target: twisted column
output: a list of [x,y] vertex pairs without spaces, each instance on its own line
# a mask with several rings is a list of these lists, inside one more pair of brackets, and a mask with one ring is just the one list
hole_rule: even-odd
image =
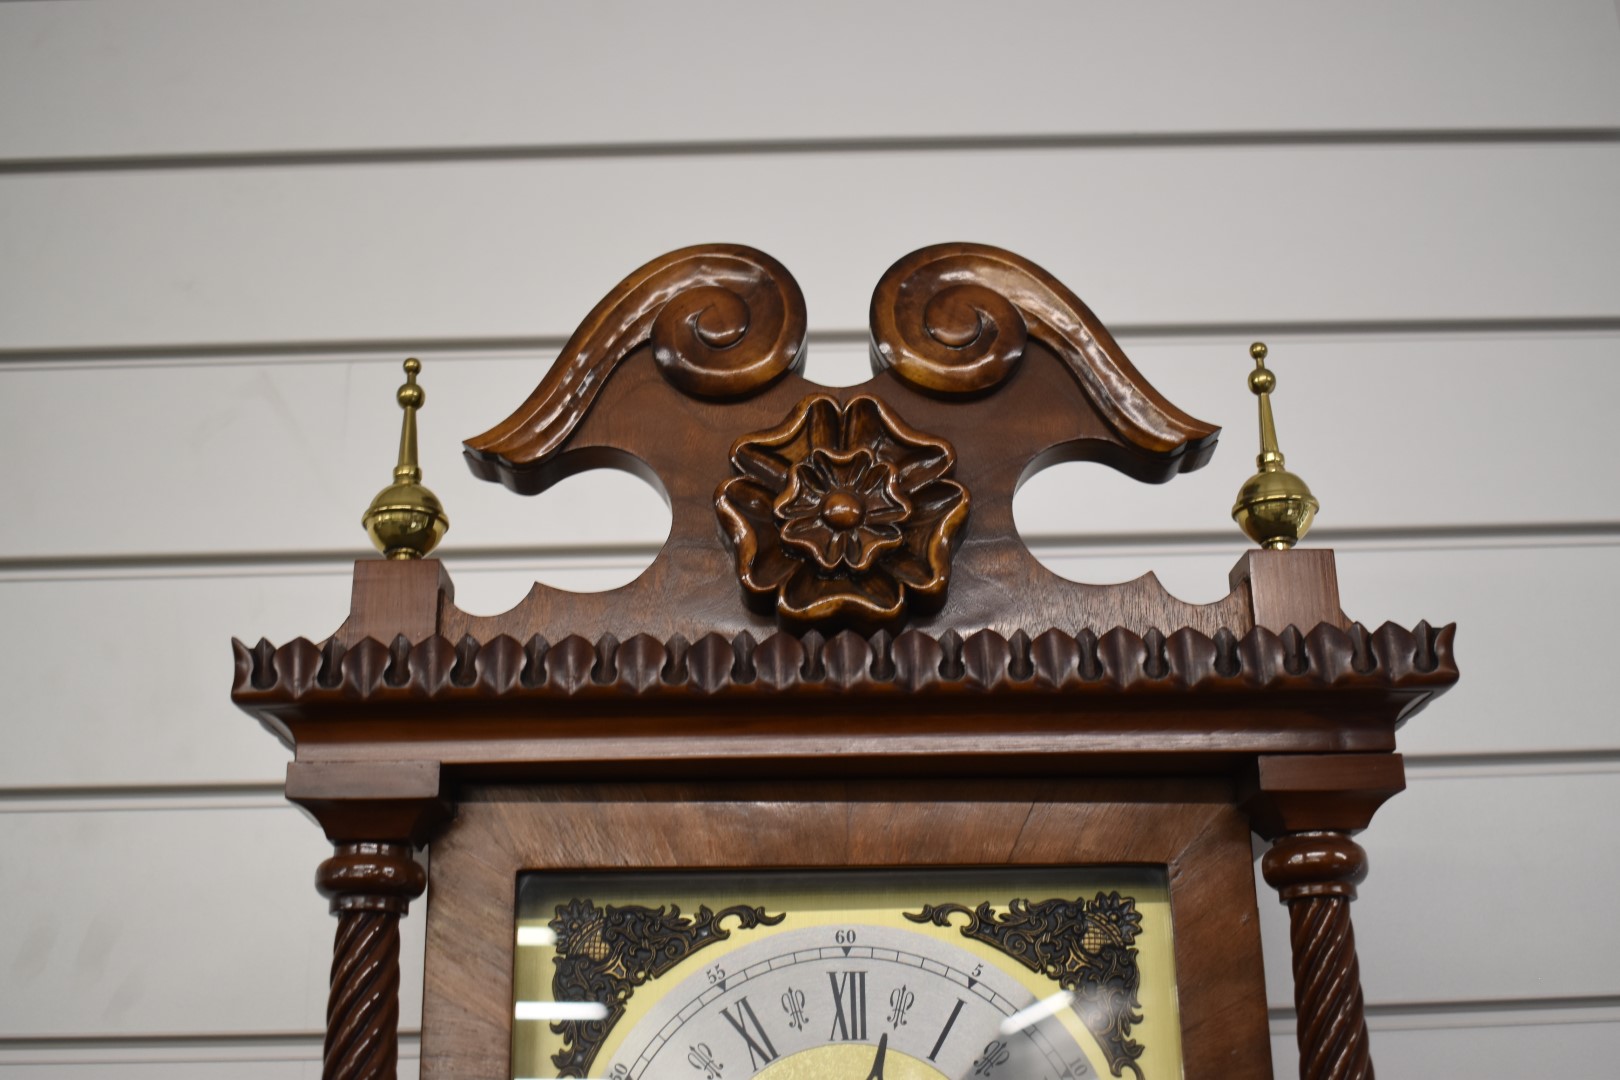
[[399,921],[406,913],[410,901],[423,893],[427,874],[414,860],[410,843],[349,842],[335,844],[335,855],[322,863],[317,872],[317,887],[338,917],[329,987],[323,1080],[395,1080],[398,1054]]
[[1287,833],[1277,838],[1262,859],[1262,873],[1289,908],[1301,1080],[1371,1080],[1374,1076],[1349,905],[1368,869],[1365,851],[1346,834],[1332,829]]

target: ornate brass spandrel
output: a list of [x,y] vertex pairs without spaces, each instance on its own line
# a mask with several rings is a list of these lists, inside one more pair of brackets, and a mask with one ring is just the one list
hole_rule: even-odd
[[907,920],[949,927],[952,916],[967,916],[960,934],[991,946],[1031,970],[1043,974],[1074,995],[1074,1010],[1096,1037],[1115,1077],[1130,1069],[1139,1080],[1145,1080],[1137,1062],[1146,1048],[1130,1037],[1132,1026],[1143,1021],[1139,996],[1140,975],[1134,943],[1143,930],[1135,899],[1115,892],[1097,894],[1092,900],[1055,898],[1037,902],[1014,897],[1000,913],[987,901],[972,908],[960,903],[927,904],[917,913],[905,912]]
[[362,522],[377,549],[390,559],[416,559],[425,557],[439,542],[448,530],[449,520],[440,501],[421,481],[422,475],[418,458],[416,413],[425,403],[425,391],[415,382],[422,365],[417,358],[409,358],[402,363],[407,380],[396,392],[396,400],[404,412],[398,456],[393,483],[378,493],[363,516]]
[[1233,519],[1248,536],[1262,547],[1281,550],[1293,547],[1308,532],[1320,505],[1302,478],[1286,469],[1284,456],[1279,449],[1270,398],[1276,384],[1276,376],[1264,365],[1269,350],[1263,342],[1254,342],[1249,351],[1257,366],[1248,377],[1249,388],[1259,399],[1260,436],[1261,450],[1256,460],[1258,470],[1241,488],[1232,510]]
[[716,511],[735,551],[738,576],[751,600],[794,625],[839,623],[862,628],[891,627],[903,621],[909,610],[936,610],[948,588],[953,540],[969,513],[969,493],[951,477],[957,459],[951,444],[912,429],[879,399],[861,395],[844,404],[825,394],[803,399],[778,427],[739,438],[729,455],[735,474],[715,492]]
[[604,1040],[621,1017],[636,988],[664,974],[704,947],[730,938],[730,931],[721,924],[733,918],[739,930],[782,923],[785,914],[768,915],[762,906],[733,905],[715,912],[702,905],[692,917],[684,916],[677,904],[655,908],[637,905],[599,907],[588,899],[576,899],[558,906],[549,927],[557,937],[552,999],[559,1002],[597,1002],[607,1007],[607,1016],[599,1020],[565,1020],[551,1022],[552,1032],[563,1037],[564,1048],[552,1056],[560,1077],[586,1078]]

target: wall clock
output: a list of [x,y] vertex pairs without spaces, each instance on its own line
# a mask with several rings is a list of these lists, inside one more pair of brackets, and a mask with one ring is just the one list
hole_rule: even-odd
[[[1267,548],[1242,555],[1223,601],[1184,604],[1148,577],[1113,587],[1069,583],[1039,566],[1012,526],[1012,492],[1034,467],[1087,459],[1154,483],[1204,464],[1218,434],[1150,387],[1086,305],[1039,267],[996,248],[954,243],[909,254],[879,280],[872,302],[873,378],[859,387],[819,388],[799,376],[807,319],[788,271],[760,251],[724,244],[679,250],[638,269],[593,309],[526,403],[466,448],[474,472],[525,493],[606,463],[653,477],[671,501],[672,535],[649,569],[624,589],[586,596],[537,586],[503,615],[462,612],[444,566],[424,556],[445,525],[415,466],[416,369],[409,367],[400,468],[366,517],[384,559],[356,563],[350,619],[326,640],[238,646],[234,699],[295,750],[286,794],[314,814],[336,847],[317,879],[337,915],[325,1075],[344,1078],[394,1075],[398,920],[428,887],[422,1076],[727,1080],[1272,1076],[1250,837],[1270,841],[1262,866],[1293,919],[1302,1077],[1372,1075],[1348,908],[1366,863],[1352,836],[1404,782],[1394,728],[1456,680],[1451,628],[1361,627],[1340,612],[1331,551],[1291,549],[1316,500],[1284,467],[1269,424],[1270,373],[1257,367],[1266,439],[1238,515]],[[411,850],[431,846],[431,883]]]
[[[1179,1056],[1179,1026],[1166,887],[1163,872],[1129,867],[1106,870],[946,870],[605,875],[523,875],[518,898],[514,1072],[530,1076],[553,1070],[634,1078],[693,1071],[707,1077],[882,1073],[886,1077],[1090,1075],[1124,1066],[1168,1075]],[[601,997],[612,1002],[600,1019],[558,1019]],[[756,903],[727,904],[740,895]]]

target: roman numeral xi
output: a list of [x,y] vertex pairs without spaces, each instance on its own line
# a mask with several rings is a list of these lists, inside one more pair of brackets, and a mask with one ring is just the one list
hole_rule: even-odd
[[779,1055],[745,995],[736,1003],[737,1015],[733,1016],[730,1008],[722,1008],[721,1014],[744,1040],[750,1056],[751,1068],[757,1072],[760,1067],[772,1061]]

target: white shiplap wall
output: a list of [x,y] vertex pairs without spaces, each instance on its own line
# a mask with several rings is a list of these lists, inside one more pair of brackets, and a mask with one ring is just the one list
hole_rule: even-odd
[[[681,244],[725,238],[764,247],[795,271],[810,301],[813,375],[859,379],[867,290],[891,260],[920,244],[963,237],[1007,246],[1040,262],[1083,295],[1170,399],[1229,431],[1206,471],[1151,490],[1079,465],[1042,473],[1019,498],[1020,527],[1051,565],[1083,581],[1125,580],[1150,567],[1186,599],[1214,600],[1242,546],[1224,515],[1253,454],[1243,346],[1259,335],[1273,344],[1284,449],[1326,504],[1315,540],[1337,548],[1347,611],[1367,621],[1458,620],[1463,684],[1401,733],[1412,783],[1365,835],[1374,870],[1355,912],[1381,1076],[1614,1075],[1620,1049],[1620,929],[1601,913],[1620,885],[1620,731],[1607,698],[1611,614],[1620,603],[1620,483],[1607,459],[1609,404],[1620,392],[1620,19],[1611,0],[1295,4],[729,4],[58,2],[0,4],[0,673],[0,1079],[316,1076],[331,923],[310,883],[325,842],[278,794],[285,751],[228,704],[228,636],[321,636],[342,621],[359,514],[391,464],[398,362],[407,350],[426,359],[425,470],[456,523],[443,552],[466,608],[508,607],[534,578],[579,589],[625,581],[649,560],[668,523],[658,498],[632,478],[572,482],[531,501],[471,480],[457,443],[505,415],[600,294],[645,258]],[[1289,1075],[1292,1034],[1282,909],[1264,903],[1280,1075]],[[420,970],[420,914],[406,921],[406,970]],[[403,1012],[414,1030],[420,987],[407,977]],[[1532,686],[1529,668],[1560,671],[1556,688]]]

